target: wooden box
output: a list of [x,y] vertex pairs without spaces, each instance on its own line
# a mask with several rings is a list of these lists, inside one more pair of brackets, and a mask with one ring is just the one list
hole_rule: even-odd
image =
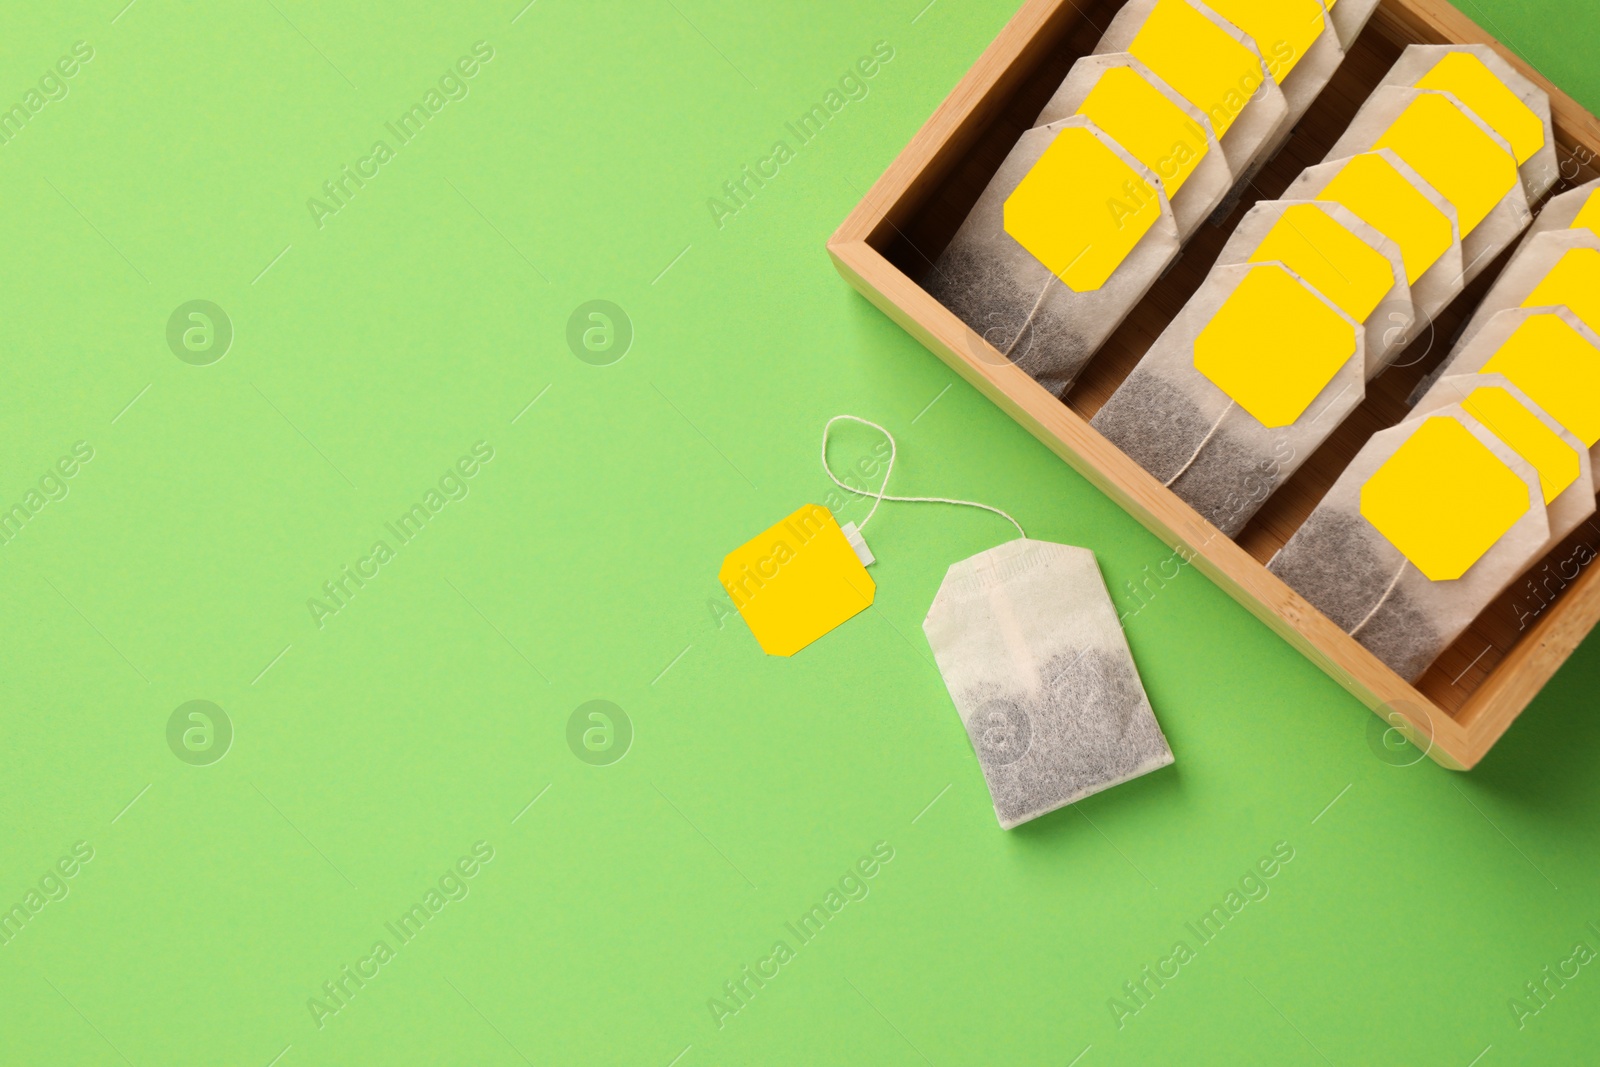
[[1441,765],[1468,770],[1494,743],[1600,618],[1600,569],[1582,565],[1600,554],[1600,519],[1585,525],[1488,608],[1413,687],[1268,572],[1264,565],[1295,531],[1369,436],[1400,421],[1409,411],[1404,401],[1418,381],[1447,354],[1456,331],[1502,268],[1508,252],[1368,387],[1367,399],[1267,502],[1236,540],[1228,539],[1087,424],[1202,281],[1234,226],[1257,199],[1277,198],[1302,168],[1320,161],[1407,43],[1487,43],[1550,94],[1562,174],[1556,193],[1594,177],[1600,122],[1451,6],[1438,0],[1383,0],[1335,78],[1222,226],[1202,225],[1179,259],[1099,352],[1064,400],[1057,400],[1015,367],[918,286],[1010,149],[1035,118],[1076,59],[1092,50],[1121,0],[1028,0],[832,237],[827,247],[840,273],[875,304],[1170,546],[1194,553],[1192,563]]

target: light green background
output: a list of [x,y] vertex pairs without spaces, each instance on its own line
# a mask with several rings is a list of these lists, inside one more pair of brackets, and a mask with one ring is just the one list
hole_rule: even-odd
[[[6,7],[0,34],[0,100],[10,105],[80,38],[95,56],[0,154],[0,507],[16,503],[80,439],[95,456],[0,554],[7,640],[0,642],[0,904],[16,903],[80,839],[95,856],[0,954],[0,1062],[8,1064],[717,1064],[1587,1064],[1600,1037],[1600,967],[1586,967],[1520,1030],[1507,1003],[1600,924],[1598,643],[1586,643],[1474,774],[1384,763],[1369,745],[1369,714],[1198,574],[1185,572],[1126,624],[1177,766],[1004,834],[919,628],[945,567],[1009,536],[992,515],[888,505],[871,526],[877,606],[790,661],[764,658],[739,619],[719,617],[722,554],[828,488],[816,458],[825,418],[850,411],[889,425],[903,448],[893,490],[984,499],[1014,512],[1033,536],[1093,547],[1114,592],[1168,555],[1152,537],[845,286],[824,256],[824,240],[1002,26],[1015,0],[740,5],[699,0],[357,5],[100,0]],[[1465,8],[1591,107],[1600,106],[1597,17],[1585,0],[1467,0]],[[305,204],[480,39],[496,50],[469,87],[319,230]],[[480,440],[494,461],[321,630],[305,605]],[[306,1004],[480,839],[495,859],[320,1030]],[[895,58],[722,229],[705,202],[758,159],[879,40]],[[163,339],[172,309],[199,297],[225,307],[237,336],[222,361],[199,368],[176,360]],[[568,715],[594,697],[620,704],[636,728],[631,752],[610,767],[580,763],[565,742]],[[625,307],[638,336],[620,363],[591,367],[566,349],[568,314],[596,297]],[[237,734],[220,763],[190,767],[166,747],[167,716],[192,698],[222,705]],[[812,943],[800,947],[785,929],[880,840],[895,855]],[[1281,841],[1295,857],[1210,945],[1185,931]],[[706,1003],[781,937],[797,955],[719,1030]],[[1120,1030],[1107,1003],[1182,938],[1197,955]],[[839,456],[867,454],[871,436],[848,432]]]

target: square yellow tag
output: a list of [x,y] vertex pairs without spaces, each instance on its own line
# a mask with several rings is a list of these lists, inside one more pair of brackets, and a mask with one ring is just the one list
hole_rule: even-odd
[[771,655],[791,656],[871,605],[875,595],[875,584],[829,510],[819,505],[806,505],[726,556],[718,578],[764,651]]

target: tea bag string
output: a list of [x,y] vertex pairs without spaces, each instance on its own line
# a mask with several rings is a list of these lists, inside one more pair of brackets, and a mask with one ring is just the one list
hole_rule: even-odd
[[1408,560],[1402,559],[1401,564],[1391,581],[1378,600],[1362,619],[1349,632],[1350,636],[1355,637],[1379,612],[1395,591],[1409,564]]
[[[1019,523],[1004,510],[979,502],[938,497],[897,496],[887,494],[886,489],[892,474],[897,452],[895,437],[884,427],[864,418],[852,415],[835,415],[825,425],[821,446],[821,460],[824,471],[838,487],[856,495],[874,498],[872,507],[856,529],[864,530],[883,501],[936,503],[977,508],[999,515],[1016,528],[1020,537],[1026,539],[1027,535]],[[876,492],[860,490],[844,483],[831,469],[828,459],[829,436],[834,425],[841,421],[849,421],[877,430],[889,441],[890,455],[882,484]]]
[[1221,424],[1227,416],[1234,408],[1237,402],[1230,399],[1229,404],[1204,436],[1186,462],[1164,483],[1162,487],[1169,488],[1190,469],[1216,434]]

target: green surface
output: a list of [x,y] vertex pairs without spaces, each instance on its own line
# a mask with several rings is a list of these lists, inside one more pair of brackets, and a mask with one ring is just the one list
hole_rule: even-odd
[[[62,456],[93,449],[0,552],[4,604],[0,905],[56,893],[0,951],[0,1062],[7,1064],[703,1064],[1589,1063],[1600,1034],[1600,969],[1586,965],[1520,1026],[1509,1002],[1582,943],[1600,950],[1600,732],[1593,715],[1600,643],[1588,641],[1475,773],[1390,764],[1370,745],[1372,716],[1204,579],[1186,569],[1135,613],[1127,588],[1168,551],[838,280],[823,240],[1002,26],[1014,0],[736,5],[690,0],[385,5],[381,14],[303,0],[8,6],[0,39],[0,99],[18,101],[80,39],[94,55],[0,151],[0,320],[7,356],[0,396],[0,508],[24,502]],[[764,658],[715,585],[722,554],[829,488],[816,462],[823,421],[845,411],[885,422],[902,446],[895,491],[980,498],[1011,510],[1034,535],[1096,550],[1178,764],[1009,834],[998,831],[975,761],[919,631],[944,568],[1009,536],[1003,522],[974,511],[887,505],[871,527],[878,605],[790,661]],[[1597,18],[1587,2],[1469,1],[1463,6],[1591,107],[1600,106]],[[624,307],[636,334],[625,359],[596,367],[567,349],[568,315],[593,298]],[[221,361],[191,366],[167,348],[168,316],[196,298],[225,308],[235,336]],[[624,708],[634,733],[625,759],[595,766],[568,747],[568,717],[593,698]],[[494,54],[408,145],[384,130],[480,40]],[[231,750],[207,766],[167,742],[174,708],[211,700],[232,724]],[[785,130],[881,40],[894,54],[809,144]],[[1208,944],[1187,930],[1276,848],[1291,859]],[[785,930],[875,849],[889,854],[821,933],[804,945]],[[394,153],[320,228],[305,202],[382,138]],[[793,154],[720,229],[706,201],[781,140]],[[1110,1001],[1183,940],[1193,956],[1120,1029]],[[792,959],[718,1027],[707,1003],[785,940]],[[306,604],[347,565],[378,572],[318,626]],[[440,483],[457,496],[404,545],[385,529]],[[377,970],[335,1013],[307,1006],[347,966]],[[408,944],[386,927],[440,886],[439,910]],[[493,457],[462,482],[445,475],[481,441]],[[839,454],[870,455],[871,436],[846,428]]]

